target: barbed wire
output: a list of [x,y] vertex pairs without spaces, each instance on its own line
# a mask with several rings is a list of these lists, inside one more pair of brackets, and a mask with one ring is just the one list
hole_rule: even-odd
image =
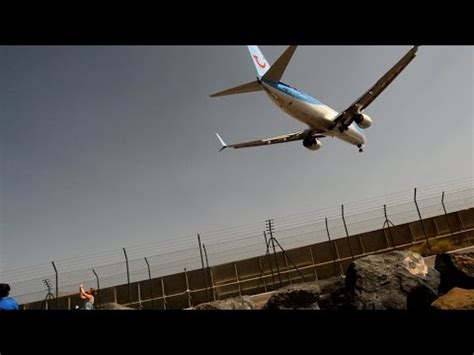
[[[180,272],[185,267],[189,270],[200,268],[201,264],[197,243],[197,236],[193,235],[147,243],[128,247],[130,282],[140,281],[148,278],[148,271],[144,259],[146,255],[154,278]],[[88,287],[94,287],[96,282],[92,268],[98,273],[102,288],[126,283],[126,271],[123,250],[116,249],[63,259],[54,261],[59,271],[60,295],[77,293],[77,284],[82,283]],[[413,199],[413,189],[344,204],[345,216],[350,234],[353,235],[381,228],[385,220],[383,207],[385,203],[390,220],[396,224],[408,223],[418,219]],[[302,212],[288,216],[275,218],[275,232],[284,248],[294,248],[327,240],[325,218],[327,218],[332,238],[337,239],[345,236],[340,205],[322,209]],[[261,255],[264,245],[263,235],[264,223],[260,222],[201,233],[201,239],[205,244],[209,254],[209,260],[213,265]],[[445,204],[449,212],[474,207],[474,187],[472,177],[441,184],[419,188],[417,199],[423,218],[429,218],[444,213],[441,204],[441,192],[445,191]],[[56,280],[50,262],[4,271],[1,275],[2,282],[8,282],[11,286],[15,296],[20,302],[31,302],[44,299],[45,293],[43,279]]]

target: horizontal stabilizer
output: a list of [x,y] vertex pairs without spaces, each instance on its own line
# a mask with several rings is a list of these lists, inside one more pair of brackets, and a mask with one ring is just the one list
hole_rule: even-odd
[[218,151],[221,151],[228,147],[227,145],[217,132],[216,131],[216,135],[220,142],[222,146],[220,150]]
[[210,95],[210,97],[215,97],[232,95],[245,93],[259,91],[263,90],[262,85],[257,81],[253,81],[248,83],[232,88],[226,90]]

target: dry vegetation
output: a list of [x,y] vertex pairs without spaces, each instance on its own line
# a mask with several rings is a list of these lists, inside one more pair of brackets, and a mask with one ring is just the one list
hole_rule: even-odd
[[435,240],[431,240],[429,241],[431,248],[431,253],[430,253],[428,245],[426,241],[420,244],[414,245],[408,248],[408,250],[418,253],[425,257],[431,255],[438,254],[460,248],[459,246],[452,241],[446,238],[447,239]]

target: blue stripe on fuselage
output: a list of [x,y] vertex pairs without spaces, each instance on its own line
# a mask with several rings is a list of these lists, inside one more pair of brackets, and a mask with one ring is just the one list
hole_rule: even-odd
[[323,105],[321,102],[305,93],[302,92],[288,85],[281,82],[275,82],[263,79],[260,79],[261,81],[270,86],[283,93],[302,101],[318,105]]
[[[285,94],[295,98],[302,101],[317,105],[325,105],[313,97],[312,97],[300,91],[281,82],[275,82],[263,79],[262,77],[257,77],[257,81],[258,80]],[[364,134],[360,127],[354,122],[352,125],[360,136],[361,139],[365,142],[366,139]]]

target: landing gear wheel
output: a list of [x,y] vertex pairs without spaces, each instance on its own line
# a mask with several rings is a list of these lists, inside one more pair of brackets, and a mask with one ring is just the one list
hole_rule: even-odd
[[361,148],[359,148],[359,153],[362,153],[363,151],[363,149]]

